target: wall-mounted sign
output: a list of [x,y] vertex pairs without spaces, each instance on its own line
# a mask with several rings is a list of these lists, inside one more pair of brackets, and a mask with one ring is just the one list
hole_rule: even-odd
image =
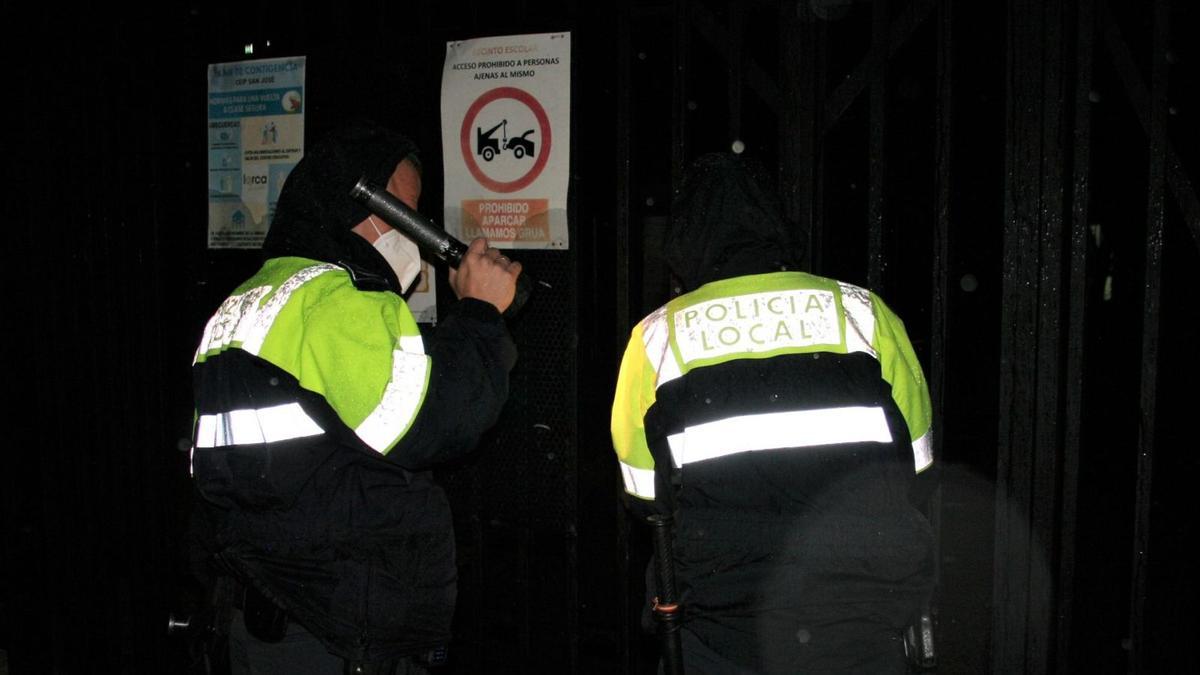
[[290,171],[303,156],[305,57],[213,64],[208,66],[208,248],[259,248],[264,241],[281,188]]
[[431,264],[423,260],[420,275],[413,289],[406,302],[417,323],[436,324],[438,319],[436,297],[436,277]]
[[483,235],[497,248],[565,249],[569,246],[567,212],[570,159],[570,33],[552,33],[472,39],[448,43],[442,83],[442,132],[445,173],[444,221],[448,231],[466,242]]

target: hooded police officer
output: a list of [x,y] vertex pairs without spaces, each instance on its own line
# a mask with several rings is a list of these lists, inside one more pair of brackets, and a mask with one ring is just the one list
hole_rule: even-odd
[[310,149],[285,182],[264,248],[264,266],[224,301],[207,324],[193,363],[196,416],[192,464],[200,514],[214,533],[208,543],[218,567],[240,584],[229,634],[234,672],[341,673],[346,666],[355,672],[422,672],[421,658],[449,642],[456,579],[451,515],[444,493],[431,476],[432,467],[471,451],[481,434],[496,421],[507,396],[509,372],[517,355],[501,315],[511,302],[520,268],[481,239],[474,240],[449,283],[457,299],[434,331],[422,333],[403,299],[421,270],[416,246],[349,197],[354,181],[365,175],[415,210],[422,186],[417,147],[407,138],[372,122],[357,122],[335,130]]
[[688,170],[676,200],[664,257],[685,291],[636,325],[622,363],[612,414],[612,432],[629,508],[641,515],[670,514],[674,519],[675,584],[682,608],[681,635],[684,671],[705,673],[906,672],[902,635],[926,603],[933,585],[933,541],[929,525],[908,497],[912,481],[931,466],[931,405],[922,371],[900,321],[876,294],[858,286],[797,271],[798,247],[763,174],[739,155],[717,154],[701,157]]

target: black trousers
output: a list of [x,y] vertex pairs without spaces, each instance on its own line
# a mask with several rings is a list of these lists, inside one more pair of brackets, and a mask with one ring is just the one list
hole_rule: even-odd
[[[902,640],[899,636],[877,635],[872,638],[865,635],[863,640],[847,643],[840,653],[828,654],[811,659],[804,666],[788,665],[777,663],[762,670],[741,664],[726,654],[719,653],[706,643],[694,632],[685,626],[680,629],[684,666],[683,670],[686,675],[762,675],[766,673],[811,673],[849,675],[905,675],[910,672],[904,653]],[[661,658],[657,674],[662,675],[665,671]]]
[[[345,660],[327,651],[321,642],[299,624],[293,621],[288,623],[287,632],[279,642],[269,643],[257,639],[247,631],[243,613],[240,609],[234,609],[229,635],[230,662],[232,675],[345,675],[347,668]],[[409,659],[403,659],[394,665],[372,672],[371,675],[428,675],[428,670]]]

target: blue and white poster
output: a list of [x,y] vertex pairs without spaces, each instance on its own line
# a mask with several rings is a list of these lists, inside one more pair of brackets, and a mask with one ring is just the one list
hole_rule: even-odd
[[261,247],[270,224],[281,188],[291,170],[303,157],[305,57],[286,58],[213,64],[208,67],[208,247],[212,249],[251,249]]

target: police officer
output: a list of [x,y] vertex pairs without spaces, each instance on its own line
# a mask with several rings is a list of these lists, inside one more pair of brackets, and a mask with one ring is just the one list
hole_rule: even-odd
[[931,466],[931,405],[922,371],[900,320],[876,294],[854,285],[797,271],[795,247],[778,203],[758,173],[739,155],[703,156],[689,169],[676,202],[664,256],[685,291],[636,325],[622,362],[612,414],[612,433],[629,507],[637,514],[671,513],[675,520],[675,573],[683,611],[681,637],[685,671],[707,673],[906,672],[902,633],[927,602],[933,585],[933,547],[930,526],[908,497],[914,478]]
[[336,130],[311,149],[286,180],[265,245],[263,267],[224,301],[207,324],[193,363],[196,413],[192,463],[201,516],[215,533],[209,543],[218,567],[240,584],[229,637],[234,673],[422,673],[428,657],[449,642],[456,579],[451,516],[444,493],[432,478],[431,467],[467,453],[501,413],[516,352],[501,315],[511,302],[520,268],[481,239],[474,240],[449,283],[458,299],[432,334],[422,334],[403,298],[421,270],[417,247],[350,198],[351,187],[363,175],[415,209],[422,187],[417,148],[408,138],[375,124],[363,121]]

